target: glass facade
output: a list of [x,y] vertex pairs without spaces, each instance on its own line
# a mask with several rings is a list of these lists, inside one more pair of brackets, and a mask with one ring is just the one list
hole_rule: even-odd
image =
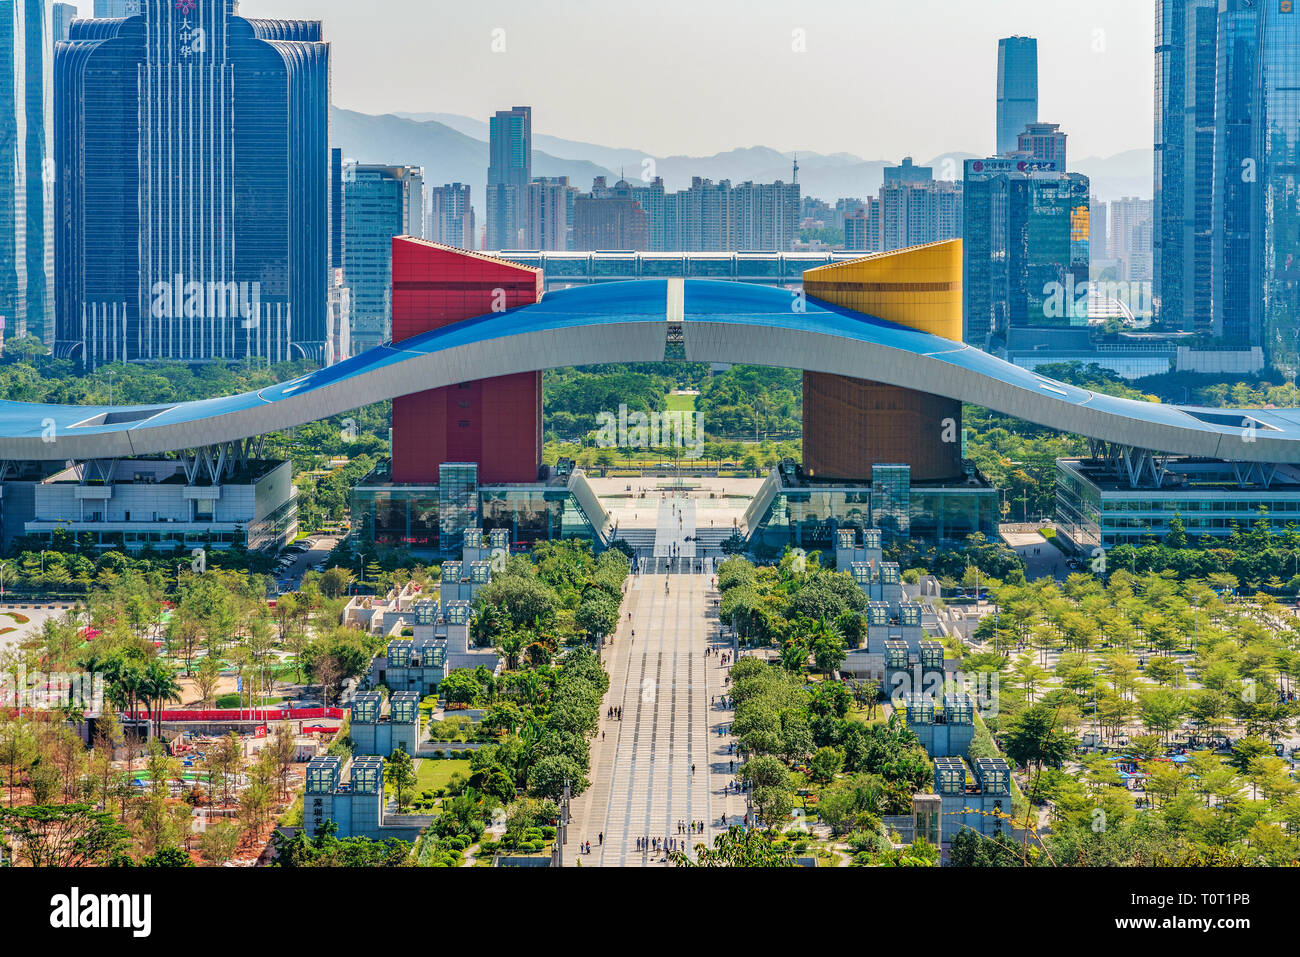
[[1028,125],[1038,121],[1038,52],[1036,39],[1027,37],[1012,37],[999,40],[997,87],[997,151],[1001,154],[1013,151],[1017,148],[1018,136]]
[[249,19],[236,16],[234,0],[195,4],[142,0],[140,16],[122,20],[78,20],[56,53],[56,168],[80,172],[57,180],[56,352],[88,362],[259,357],[271,361],[325,357],[329,247],[328,46],[318,22]]
[[1057,172],[1056,162],[1016,158],[995,158],[966,161],[963,197],[964,341],[982,348],[1000,348],[1013,328],[1086,328],[1088,321],[1087,299],[1091,256],[1091,183],[1087,176]]
[[1268,114],[1259,134],[1262,163],[1262,205],[1266,213],[1262,226],[1262,301],[1270,351],[1293,367],[1300,361],[1300,14],[1293,3],[1267,4],[1266,28],[1262,43],[1263,71],[1263,100]]
[[1231,463],[1194,462],[1170,464],[1171,470],[1181,477],[1175,486],[1160,488],[1132,489],[1099,463],[1062,459],[1057,466],[1057,519],[1061,532],[1084,551],[1163,539],[1175,514],[1182,520],[1189,543],[1196,546],[1202,538],[1224,539],[1238,529],[1246,531],[1264,516],[1276,534],[1283,534],[1290,525],[1300,525],[1300,483],[1279,478],[1267,488],[1248,484],[1243,487]]
[[834,548],[839,528],[867,529],[878,528],[882,519],[889,524],[884,530],[886,539],[908,537],[935,542],[960,542],[975,532],[994,538],[998,530],[998,494],[972,473],[966,485],[904,485],[907,467],[883,466],[874,483],[855,486],[816,485],[803,487],[784,486],[773,496],[771,504],[752,527],[751,544],[778,552],[787,547],[828,550]]
[[352,522],[361,541],[383,548],[406,548],[414,551],[443,554],[458,554],[464,545],[466,529],[481,528],[495,544],[504,533],[510,545],[528,546],[537,541],[580,538],[596,543],[599,539],[588,516],[565,484],[540,485],[478,486],[475,465],[442,465],[439,487],[393,484],[388,466],[384,464],[352,491]]
[[1255,124],[1260,105],[1257,93],[1259,11],[1252,0],[1226,0],[1219,15],[1215,145],[1213,293],[1214,333],[1224,346],[1243,348],[1260,342],[1262,303],[1257,283],[1260,271],[1253,266],[1262,253],[1256,219],[1261,210],[1256,199],[1260,188],[1258,170],[1259,154],[1255,148]]

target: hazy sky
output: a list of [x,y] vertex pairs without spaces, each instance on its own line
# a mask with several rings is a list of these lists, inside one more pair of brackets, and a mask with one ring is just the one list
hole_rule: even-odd
[[[367,112],[449,112],[485,118],[495,110],[518,104],[532,105],[536,132],[661,154],[705,154],[760,144],[784,150],[843,151],[874,159],[914,154],[921,160],[949,150],[993,151],[997,38],[1020,33],[1040,38],[1040,118],[1064,125],[1073,158],[1152,148],[1154,0],[606,0],[243,0],[240,12],[253,17],[320,18],[333,48],[333,99],[337,106]],[[505,53],[491,49],[496,29],[504,30]],[[807,52],[794,52],[796,29],[803,31]]]

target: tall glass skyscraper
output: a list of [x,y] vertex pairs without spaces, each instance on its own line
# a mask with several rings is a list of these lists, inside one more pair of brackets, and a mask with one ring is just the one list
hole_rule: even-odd
[[351,321],[350,340],[355,353],[380,345],[391,338],[392,312],[392,241],[395,236],[424,237],[424,170],[416,167],[349,164],[343,169],[343,282],[351,291]]
[[5,320],[3,335],[7,339],[24,332],[49,342],[52,336],[53,254],[52,165],[50,161],[52,37],[49,17],[44,0],[0,0],[0,314]]
[[1001,155],[1017,150],[1019,134],[1029,125],[1038,121],[1038,59],[1037,40],[1029,37],[1012,37],[999,40],[997,88],[997,153]]
[[1262,344],[1262,268],[1262,207],[1259,202],[1261,187],[1258,165],[1261,158],[1256,148],[1256,125],[1261,106],[1257,84],[1259,62],[1260,9],[1253,0],[1222,0],[1219,13],[1213,198],[1213,295],[1214,334],[1224,346],[1241,348]]
[[1267,350],[1293,368],[1300,364],[1300,15],[1294,3],[1267,4],[1261,48],[1263,63],[1261,94],[1266,113],[1256,124],[1261,161],[1260,196],[1258,201],[1262,209],[1262,288]]
[[1212,336],[1221,347],[1235,349],[1262,346],[1273,360],[1297,366],[1300,223],[1297,170],[1300,153],[1300,16],[1291,0],[1157,0],[1157,62],[1154,230],[1155,295],[1163,322]]
[[529,185],[532,179],[532,136],[530,107],[515,107],[510,110],[497,112],[490,120],[490,156],[487,185],[486,207],[487,223],[487,248],[494,250],[516,248],[530,233],[530,206]]
[[1023,153],[980,160],[969,160],[965,163],[963,269],[964,301],[964,342],[995,352],[1009,346],[1024,349],[1048,344],[1059,330],[1087,329],[1091,246],[1090,179],[1084,175],[1064,173],[1055,160],[1040,160]]
[[255,356],[267,361],[326,357],[329,230],[329,52],[319,22],[245,19],[236,15],[237,0],[141,0],[141,14],[127,19],[77,21],[57,54],[57,327],[56,352],[88,363],[174,359],[194,361]]

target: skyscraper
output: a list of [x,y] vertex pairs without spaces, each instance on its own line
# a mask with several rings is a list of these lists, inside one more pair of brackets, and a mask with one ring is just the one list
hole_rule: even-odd
[[997,88],[997,124],[996,137],[998,154],[1005,154],[1017,149],[1019,134],[1030,124],[1038,121],[1038,59],[1037,40],[1029,37],[1011,37],[999,40]]
[[140,16],[125,20],[75,21],[69,42],[58,47],[56,159],[58,163],[57,352],[93,364],[117,360],[258,358],[276,362],[303,356],[324,359],[329,279],[329,167],[328,128],[329,52],[319,22],[248,19],[235,15],[236,0],[212,0],[200,4],[142,0]]
[[343,284],[350,289],[351,328],[350,339],[353,351],[358,353],[391,339],[392,305],[392,246],[394,237],[405,236],[423,239],[423,169],[403,166],[366,165],[352,163],[343,168],[343,190],[344,221]]
[[108,19],[132,17],[140,14],[142,10],[142,0],[94,0],[93,12],[96,19]]
[[1187,331],[1210,332],[1213,323],[1212,270],[1215,132],[1218,0],[1156,0],[1155,176],[1153,210],[1153,291],[1162,321]]
[[497,112],[490,120],[489,162],[486,204],[488,248],[495,250],[517,248],[526,241],[530,231],[529,212],[530,207],[528,186],[532,180],[532,136],[530,107],[515,107],[510,110]]
[[476,230],[475,215],[471,200],[471,186],[454,183],[428,189],[430,200],[426,232],[430,241],[466,250],[474,250],[476,242]]
[[1255,201],[1263,212],[1256,220],[1262,222],[1262,244],[1258,266],[1262,271],[1261,285],[1266,350],[1294,368],[1300,360],[1300,166],[1296,165],[1300,150],[1300,16],[1293,2],[1267,4],[1263,15],[1262,60],[1262,101],[1265,110],[1256,115],[1255,138],[1260,154],[1259,187]]
[[1047,344],[1060,329],[1087,328],[1091,238],[1090,181],[1086,176],[1061,172],[1053,161],[1039,161],[1025,153],[966,162],[964,193],[964,338],[967,343],[994,351],[1008,346],[1021,349]]
[[1256,200],[1260,189],[1255,124],[1262,109],[1254,77],[1259,64],[1260,12],[1253,0],[1223,0],[1220,6],[1216,97],[1213,228],[1213,268],[1214,334],[1225,345],[1237,347],[1260,344],[1262,329],[1262,270],[1255,265],[1263,260],[1262,209]]
[[0,316],[5,316],[5,338],[26,333],[50,342],[53,292],[52,195],[53,166],[50,161],[52,38],[44,0],[0,0]]
[[61,42],[69,40],[71,24],[79,15],[78,9],[74,4],[57,2],[52,5],[51,19],[53,43]]

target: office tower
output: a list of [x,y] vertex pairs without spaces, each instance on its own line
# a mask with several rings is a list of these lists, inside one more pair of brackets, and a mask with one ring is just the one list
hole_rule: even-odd
[[1017,138],[1017,152],[1031,154],[1037,161],[1055,162],[1058,169],[1067,170],[1067,134],[1061,131],[1059,124],[1033,122],[1027,125]]
[[433,242],[462,249],[471,250],[475,248],[476,227],[475,216],[471,200],[471,186],[454,183],[438,187],[429,188],[430,202],[427,229],[428,238]]
[[530,226],[528,219],[529,203],[528,186],[532,179],[531,107],[516,107],[507,111],[498,111],[490,120],[489,162],[486,204],[488,249],[518,248],[526,243]]
[[1258,200],[1261,186],[1259,123],[1263,109],[1255,79],[1260,63],[1261,8],[1242,0],[1224,0],[1219,7],[1213,217],[1213,332],[1223,345],[1238,348],[1261,344],[1263,307],[1262,299],[1263,209]]
[[1184,194],[1186,121],[1186,52],[1187,0],[1156,0],[1154,190],[1154,292],[1159,317],[1166,322],[1181,326],[1184,322]]
[[525,248],[544,251],[564,251],[572,248],[574,205],[578,190],[570,185],[568,177],[537,177],[528,184],[527,197],[527,225],[524,244]]
[[351,357],[351,290],[345,285],[343,269],[339,267],[331,271],[331,281],[329,289],[325,365],[332,365]]
[[96,19],[105,19],[124,18],[139,15],[142,11],[142,0],[94,0],[93,14]]
[[343,169],[343,284],[350,289],[351,328],[351,347],[357,354],[391,339],[392,306],[391,299],[393,238],[401,236],[423,239],[423,169],[413,167],[349,163]]
[[342,150],[338,148],[331,148],[330,153],[329,225],[330,229],[329,258],[329,268],[332,274],[343,267],[343,246],[344,215],[345,211],[343,197],[343,171],[344,167]]
[[51,12],[52,38],[55,43],[67,41],[70,34],[71,22],[79,17],[78,8],[73,4],[57,2],[53,4]]
[[885,167],[884,182],[879,194],[879,213],[881,250],[891,251],[962,236],[962,188],[960,184],[934,180],[931,167],[916,167],[908,156],[899,167]]
[[137,20],[75,20],[69,42],[57,47],[55,153],[59,170],[77,170],[77,176],[59,176],[56,276],[57,353],[88,363],[166,359],[194,361],[255,357],[268,361],[325,357],[329,275],[329,49],[318,21],[252,20],[235,15],[235,0],[193,4],[144,0]]
[[650,249],[649,220],[642,206],[633,196],[633,187],[623,179],[610,188],[603,176],[594,180],[592,192],[576,197],[574,209],[574,232],[573,249],[581,251],[619,250],[646,251]]
[[1218,7],[1218,0],[1187,0],[1184,16],[1183,147],[1181,239],[1174,247],[1181,251],[1181,293],[1174,301],[1181,304],[1181,315],[1170,313],[1166,319],[1187,331],[1206,333],[1213,329],[1214,194],[1214,168],[1215,164]]
[[999,40],[997,88],[997,121],[996,142],[998,155],[1017,150],[1019,134],[1029,125],[1038,121],[1038,55],[1036,38],[1012,37]]
[[1173,328],[1210,333],[1213,323],[1212,277],[1218,0],[1156,0],[1156,96],[1154,201],[1152,207],[1153,229],[1153,290],[1160,318]]
[[964,191],[964,338],[968,343],[992,350],[1006,347],[1027,348],[1048,344],[1058,330],[1087,327],[1090,268],[1090,182],[1086,176],[1059,171],[1054,163],[1015,153],[1009,156],[966,161]]
[[51,138],[51,75],[53,44],[44,0],[1,0],[0,5],[0,317],[5,317],[4,338],[29,334],[50,343],[52,334],[50,316],[53,306],[53,228]]
[[1265,109],[1256,114],[1255,141],[1260,148],[1259,188],[1255,198],[1262,224],[1261,255],[1253,264],[1260,269],[1265,349],[1295,367],[1300,339],[1300,170],[1297,166],[1297,152],[1300,141],[1300,16],[1291,2],[1266,5],[1263,15],[1262,60],[1262,102]]

